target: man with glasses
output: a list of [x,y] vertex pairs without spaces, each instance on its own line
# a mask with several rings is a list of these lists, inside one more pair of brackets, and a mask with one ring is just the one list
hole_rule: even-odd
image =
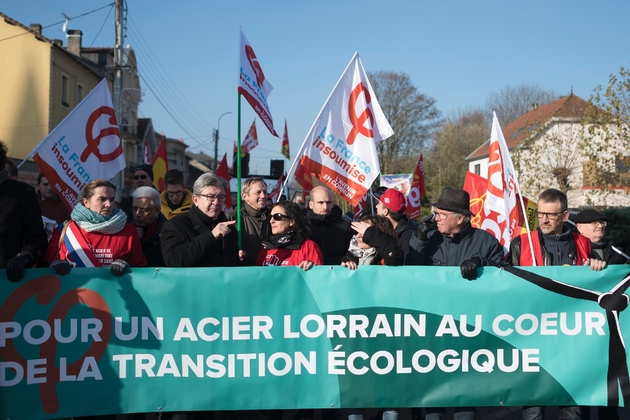
[[[241,209],[242,231],[241,229],[243,250],[245,251],[244,265],[249,266],[254,266],[259,252],[262,246],[262,238],[267,238],[270,234],[270,220],[269,215],[270,211],[267,207],[267,186],[262,177],[251,177],[243,182],[241,196],[243,201]],[[229,220],[236,220],[237,214],[236,209],[228,213]]]
[[[556,189],[547,189],[538,196],[538,230],[531,232],[532,243],[530,248],[529,238],[527,234],[522,234],[511,242],[508,259],[514,266],[533,266],[590,265],[592,269],[597,271],[605,268],[605,262],[590,258],[591,250],[591,241],[578,233],[573,233],[563,224],[569,219],[567,195]],[[578,420],[582,418],[583,408],[578,406],[562,406],[557,417],[567,420]],[[538,420],[544,417],[544,407],[523,407],[522,420]]]
[[134,219],[133,223],[136,227],[142,246],[149,267],[164,267],[165,265],[161,250],[160,234],[166,219],[161,212],[160,197],[160,193],[152,187],[143,186],[136,189],[132,194]]
[[574,221],[580,234],[588,238],[591,242],[592,248],[591,257],[597,259],[604,261],[608,264],[624,264],[628,263],[628,258],[622,254],[620,250],[614,247],[611,240],[605,237],[605,232],[607,224],[607,219],[604,214],[593,209],[586,209],[577,214]]
[[[143,164],[135,168],[133,172],[133,184],[134,190],[143,186],[153,186],[153,180],[154,176],[152,166],[147,164]],[[133,224],[134,217],[132,208],[133,206],[133,199],[131,195],[122,200],[117,207],[124,211],[127,216],[127,223]]]
[[192,198],[193,204],[188,212],[181,216],[172,218],[165,223],[161,235],[162,253],[167,267],[210,267],[235,266],[240,264],[237,233],[235,226],[236,221],[229,221],[223,211],[224,203],[226,199],[227,183],[222,179],[210,173],[205,173],[194,182]]
[[164,178],[165,189],[161,194],[161,210],[163,215],[169,220],[174,217],[185,213],[189,211],[192,205],[192,196],[191,192],[185,189],[184,182],[184,177],[182,172],[176,169],[172,169],[165,173]]

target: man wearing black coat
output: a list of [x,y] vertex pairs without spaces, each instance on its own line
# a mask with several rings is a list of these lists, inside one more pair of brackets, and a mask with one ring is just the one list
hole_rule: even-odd
[[393,188],[388,188],[381,194],[374,197],[378,199],[376,206],[376,211],[378,215],[383,216],[389,219],[393,226],[395,231],[399,238],[398,245],[402,250],[406,261],[409,250],[409,243],[413,234],[417,231],[417,226],[405,213],[407,202],[405,197],[400,191]]
[[342,259],[347,253],[352,237],[354,234],[349,221],[344,218],[341,208],[333,203],[333,197],[332,192],[323,186],[317,186],[311,190],[309,205],[309,209],[307,213],[308,226],[311,231],[311,239],[317,243],[322,251],[325,265],[339,265]]
[[164,224],[167,220],[165,216],[161,213],[161,197],[159,192],[152,187],[142,186],[133,191],[132,197],[133,201],[132,208],[134,218],[133,223],[136,227],[142,246],[143,251],[149,267],[166,267],[162,256],[160,235]]
[[607,219],[604,214],[593,209],[586,209],[577,214],[575,221],[578,231],[584,236],[590,239],[593,248],[589,257],[604,261],[608,264],[624,264],[628,263],[628,258],[622,255],[619,250],[614,247],[611,240],[605,237],[605,232],[607,224]]
[[239,265],[239,256],[237,232],[233,221],[229,221],[222,210],[226,197],[227,185],[225,181],[209,173],[200,176],[194,184],[193,189],[193,205],[190,211],[185,214],[167,221],[162,228],[161,239],[162,253],[167,267],[211,267],[234,266]]
[[22,279],[25,269],[31,267],[43,254],[47,247],[47,236],[44,230],[37,196],[33,187],[24,183],[10,179],[5,167],[7,155],[7,149],[4,143],[0,141],[0,193],[0,269],[6,269],[6,275],[9,280],[14,282]]

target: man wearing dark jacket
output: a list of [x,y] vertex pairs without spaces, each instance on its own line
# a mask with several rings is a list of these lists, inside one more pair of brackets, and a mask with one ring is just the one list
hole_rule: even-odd
[[4,143],[0,141],[0,193],[0,269],[6,269],[6,276],[12,282],[18,281],[23,277],[25,269],[31,267],[43,254],[47,247],[47,236],[43,227],[40,208],[37,202],[37,196],[33,187],[24,183],[10,179],[5,167],[5,163],[7,156],[7,149]]
[[39,173],[37,180],[37,187],[39,200],[38,201],[42,215],[58,223],[62,223],[66,221],[70,220],[70,212],[62,200],[57,195],[54,188],[50,183],[43,173]]
[[340,207],[334,204],[332,192],[323,186],[317,186],[311,190],[309,205],[309,209],[307,213],[308,226],[311,231],[311,239],[317,243],[322,251],[325,265],[339,265],[348,250],[352,237],[354,233],[350,226],[350,222],[343,218],[343,213]]
[[[267,186],[262,177],[253,177],[248,179],[243,183],[241,195],[242,199],[241,213],[242,227],[241,231],[242,237],[242,244],[245,254],[243,265],[250,266],[254,266],[256,261],[257,256],[261,248],[261,240],[270,235],[269,210],[266,205],[268,196],[267,191]],[[234,210],[228,213],[228,220],[236,220],[237,212]]]
[[228,221],[222,210],[226,197],[227,185],[225,181],[209,173],[200,176],[195,182],[193,188],[193,206],[187,213],[167,221],[162,228],[161,239],[162,253],[167,267],[210,267],[233,266],[239,265],[239,254],[235,221]]
[[167,219],[161,212],[161,207],[160,203],[161,199],[159,192],[153,188],[144,186],[136,189],[132,194],[133,202],[132,208],[134,219],[133,223],[136,227],[142,246],[143,251],[149,267],[164,267],[165,265],[161,249],[161,242],[160,237],[162,228]]
[[417,227],[415,223],[407,217],[405,213],[407,202],[405,196],[398,190],[394,188],[389,188],[380,195],[374,197],[378,199],[376,206],[377,214],[388,218],[392,224],[399,239],[398,245],[402,250],[406,261],[409,250],[409,243],[412,236],[416,231]]
[[575,221],[577,228],[580,233],[591,241],[592,248],[591,257],[604,261],[608,264],[624,264],[628,263],[628,258],[622,255],[619,250],[614,247],[611,240],[605,237],[605,232],[607,224],[607,219],[605,215],[593,209],[586,209],[577,214]]

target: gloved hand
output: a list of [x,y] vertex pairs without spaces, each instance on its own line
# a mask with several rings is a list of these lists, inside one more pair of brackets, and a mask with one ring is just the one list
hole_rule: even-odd
[[421,218],[420,223],[417,230],[417,235],[418,239],[422,241],[426,241],[429,231],[437,229],[434,219],[433,215],[426,215]]
[[7,261],[6,268],[6,273],[8,280],[12,282],[16,282],[22,279],[24,275],[24,270],[29,267],[33,264],[34,260],[30,253],[26,252],[21,252],[14,257]]
[[469,280],[473,280],[477,278],[477,268],[483,265],[483,263],[480,257],[476,256],[470,259],[463,262],[460,267],[461,271],[462,277]]
[[54,271],[57,275],[64,276],[68,274],[69,274],[71,266],[69,262],[66,260],[54,260],[50,265],[50,266]]
[[110,268],[111,273],[115,275],[116,276],[122,276],[127,268],[131,266],[125,261],[121,259],[117,259],[111,263]]

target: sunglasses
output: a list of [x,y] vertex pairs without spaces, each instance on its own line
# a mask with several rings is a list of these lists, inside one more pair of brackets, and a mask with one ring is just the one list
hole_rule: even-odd
[[280,221],[284,218],[289,219],[291,219],[291,217],[280,213],[274,213],[276,214],[272,214],[271,216],[273,220]]
[[147,178],[147,175],[134,175],[133,179],[136,180],[143,179],[143,180]]

